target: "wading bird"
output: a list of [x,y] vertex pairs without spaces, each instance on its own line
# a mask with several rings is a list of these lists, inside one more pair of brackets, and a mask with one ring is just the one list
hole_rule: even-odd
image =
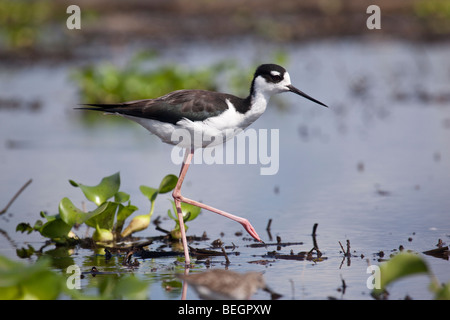
[[229,218],[240,223],[251,236],[258,241],[262,241],[251,224],[247,219],[240,217],[187,198],[181,195],[181,187],[192,159],[195,149],[209,147],[222,143],[231,138],[246,128],[263,114],[272,95],[285,92],[292,92],[323,106],[328,106],[304,93],[292,85],[289,73],[281,66],[274,64],[263,64],[256,69],[251,85],[249,97],[240,98],[230,94],[199,90],[180,90],[172,92],[158,98],[133,101],[114,104],[86,104],[80,109],[100,111],[113,114],[117,114],[136,122],[160,138],[163,142],[182,147],[186,149],[184,159],[176,186],[172,194],[176,205],[185,257],[186,266],[190,266],[190,260],[181,207],[181,202],[188,203]]

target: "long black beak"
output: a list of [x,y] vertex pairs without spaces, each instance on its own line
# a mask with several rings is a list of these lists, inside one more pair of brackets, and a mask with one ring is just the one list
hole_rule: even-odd
[[299,95],[307,99],[323,106],[328,108],[328,106],[321,102],[311,97],[300,90],[291,85],[288,85],[287,87],[289,91]]

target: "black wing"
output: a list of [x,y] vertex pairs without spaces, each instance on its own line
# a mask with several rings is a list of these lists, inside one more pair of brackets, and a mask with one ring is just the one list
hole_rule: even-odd
[[170,93],[159,98],[133,101],[115,104],[83,104],[91,107],[83,107],[78,109],[101,111],[111,113],[115,113],[143,118],[151,119],[174,124],[185,118],[194,121],[203,121],[212,116],[217,116],[229,108],[225,99],[231,99],[233,104],[240,102],[242,99],[226,94],[201,90],[178,90]]

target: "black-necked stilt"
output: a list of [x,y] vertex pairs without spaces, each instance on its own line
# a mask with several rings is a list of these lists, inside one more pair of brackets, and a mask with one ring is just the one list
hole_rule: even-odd
[[[180,190],[189,166],[196,148],[204,148],[222,143],[243,130],[260,117],[265,110],[269,99],[274,94],[285,92],[293,92],[327,108],[326,105],[304,93],[292,85],[289,74],[283,67],[275,64],[263,64],[257,68],[251,85],[249,97],[243,99],[229,94],[200,90],[181,90],[172,92],[158,98],[126,102],[115,104],[89,104],[81,109],[100,111],[121,115],[138,123],[157,136],[164,142],[186,148],[184,159],[177,184],[173,193],[179,219],[186,265],[190,264],[189,255],[181,208],[181,202],[188,203],[224,216],[240,223],[251,236],[261,242],[260,238],[253,227],[247,219],[236,216],[182,196]],[[179,140],[184,134],[173,134],[181,131],[191,136],[186,139]]]

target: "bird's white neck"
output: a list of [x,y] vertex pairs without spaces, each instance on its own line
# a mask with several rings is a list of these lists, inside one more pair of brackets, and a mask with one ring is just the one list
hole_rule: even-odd
[[256,91],[250,96],[250,106],[249,110],[245,113],[245,117],[249,123],[253,122],[261,116],[265,111],[271,95],[266,92]]

